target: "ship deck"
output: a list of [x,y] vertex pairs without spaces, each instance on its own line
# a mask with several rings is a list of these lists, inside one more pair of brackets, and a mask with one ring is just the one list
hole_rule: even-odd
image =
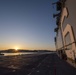
[[36,55],[31,54],[33,55],[27,55],[17,56],[13,56],[9,57],[11,56],[4,57],[0,57],[0,75],[76,75],[76,68],[75,68],[69,64],[65,61],[61,59],[54,53],[50,54],[36,54],[38,55],[34,54]]

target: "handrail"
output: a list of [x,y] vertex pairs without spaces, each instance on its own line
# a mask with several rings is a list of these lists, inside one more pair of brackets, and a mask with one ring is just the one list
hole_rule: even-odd
[[68,49],[64,47],[66,47],[73,44],[74,43],[76,43],[76,41],[75,41],[71,43],[69,43],[69,44],[62,47],[57,50],[60,50],[64,48],[65,49]]

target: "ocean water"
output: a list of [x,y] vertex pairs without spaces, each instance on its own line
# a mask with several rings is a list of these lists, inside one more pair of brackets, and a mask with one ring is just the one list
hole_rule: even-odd
[[53,52],[19,52],[17,53],[4,53],[3,52],[4,56],[9,56],[20,55],[31,54],[49,54]]
[[17,53],[3,53],[5,57],[6,56],[10,56],[19,55],[30,54],[35,54],[35,52],[19,52]]

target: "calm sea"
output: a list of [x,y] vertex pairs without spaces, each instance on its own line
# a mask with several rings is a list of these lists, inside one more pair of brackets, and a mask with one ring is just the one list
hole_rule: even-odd
[[19,52],[17,53],[4,53],[3,52],[4,56],[8,56],[19,55],[30,54],[48,54],[53,52]]
[[6,56],[18,55],[30,54],[35,54],[35,52],[19,52],[17,53],[3,53],[5,57]]

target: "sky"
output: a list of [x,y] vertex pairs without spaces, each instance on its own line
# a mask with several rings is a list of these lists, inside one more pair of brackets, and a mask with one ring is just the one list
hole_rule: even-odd
[[49,50],[53,50],[55,49],[54,40],[55,35],[54,28],[56,27],[55,20],[53,17],[53,13],[55,13],[55,7],[53,7],[52,3],[58,1],[56,0],[0,0],[0,50],[7,49],[12,49],[16,48],[23,49],[29,49],[33,50],[36,49],[37,51],[37,49],[41,50],[42,48],[42,50],[46,49]]

